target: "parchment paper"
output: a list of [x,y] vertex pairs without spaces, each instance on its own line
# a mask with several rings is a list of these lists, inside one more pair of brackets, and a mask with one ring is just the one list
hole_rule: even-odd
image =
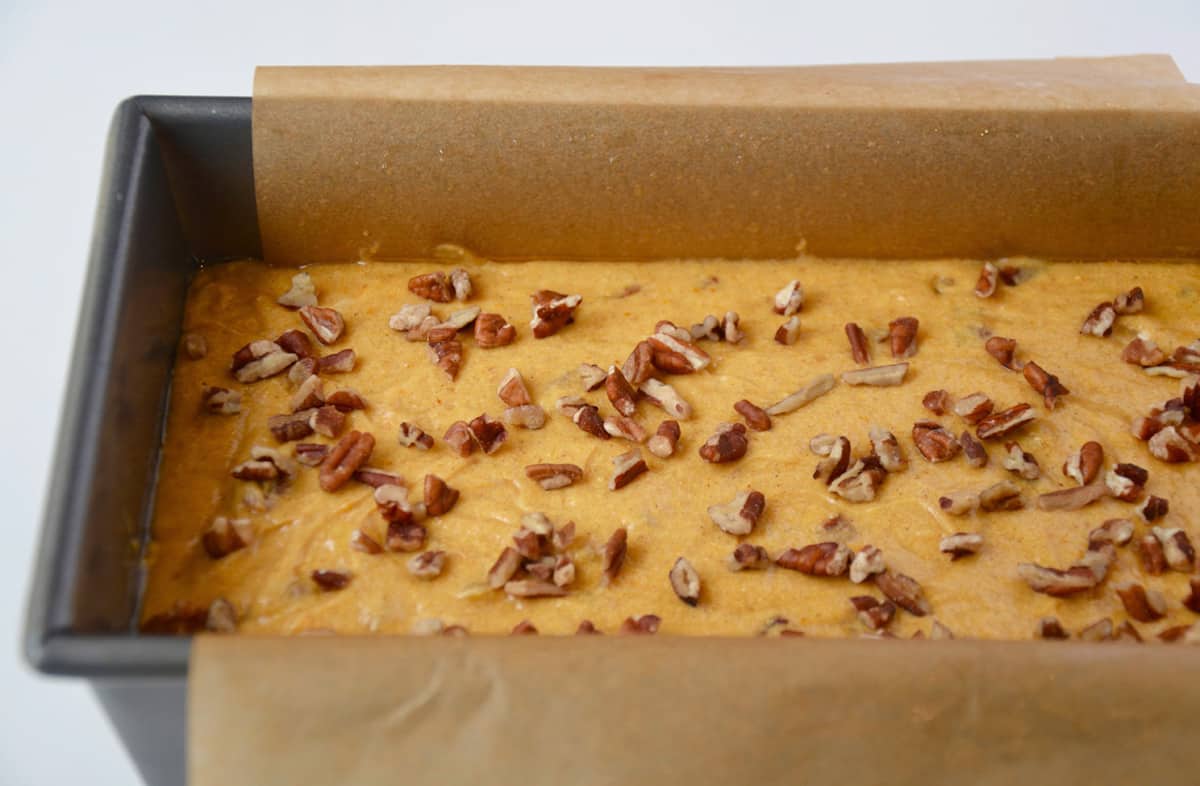
[[[1044,256],[1198,256],[1200,246],[1200,92],[1183,82],[1169,57],[1105,60],[741,70],[427,69],[263,69],[258,72],[254,113],[255,175],[267,257],[285,262],[427,255],[435,244],[451,240],[495,257],[777,256],[794,254],[799,243],[820,254],[889,256],[988,255],[1017,249]],[[1200,650],[1187,646],[1021,642],[918,642],[669,638],[271,638],[199,636],[192,651],[189,705],[189,781],[195,786],[412,783],[447,784],[1012,783],[1196,783],[1200,764],[1194,721],[1200,711]]]

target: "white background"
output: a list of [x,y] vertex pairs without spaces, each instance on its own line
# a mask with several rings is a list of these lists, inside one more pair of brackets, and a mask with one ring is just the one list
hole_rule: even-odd
[[89,2],[76,5],[0,0],[0,339],[7,378],[0,388],[0,423],[7,449],[0,451],[0,495],[8,511],[0,525],[0,769],[0,784],[136,784],[137,775],[90,694],[79,682],[37,678],[24,663],[18,647],[32,558],[86,259],[107,124],[117,101],[137,92],[249,96],[255,64],[727,64],[791,64],[1029,57],[1171,52],[1191,81],[1200,81],[1200,1],[1122,3],[1007,0],[1000,2],[751,2],[671,2],[610,0],[488,3],[446,2],[215,2]]

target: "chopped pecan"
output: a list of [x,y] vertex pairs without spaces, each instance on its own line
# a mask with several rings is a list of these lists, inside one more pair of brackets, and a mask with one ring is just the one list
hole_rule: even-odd
[[645,442],[649,434],[644,427],[632,418],[621,415],[613,415],[605,418],[603,424],[605,431],[612,437],[625,439],[637,443]]
[[992,400],[985,394],[981,392],[976,392],[959,400],[953,407],[953,412],[974,426],[981,420],[991,414],[994,406]]
[[459,491],[449,486],[439,476],[432,474],[427,474],[424,479],[423,488],[423,499],[427,514],[431,516],[440,516],[451,510],[459,499]]
[[984,263],[974,288],[974,292],[977,297],[984,298],[989,298],[994,294],[997,288],[1000,275],[999,270],[995,264],[989,261]]
[[455,421],[444,434],[443,439],[455,453],[464,458],[474,452],[478,445],[469,425],[463,421]]
[[639,617],[628,617],[623,621],[618,630],[618,633],[624,635],[652,635],[657,632],[661,624],[661,618],[656,615],[651,614],[647,614]]
[[610,439],[611,436],[604,427],[604,422],[599,413],[598,408],[589,404],[584,404],[575,411],[572,418],[577,427],[591,435],[604,440]]
[[571,485],[583,477],[583,469],[573,464],[555,464],[543,463],[526,466],[525,471],[527,477],[536,482],[545,490],[559,489]]
[[367,462],[373,450],[375,442],[373,434],[356,431],[351,431],[340,439],[332,448],[320,467],[319,482],[322,489],[327,492],[335,491],[347,482],[355,472]]
[[907,469],[907,460],[903,455],[896,437],[889,431],[877,425],[872,425],[869,430],[869,436],[874,452],[878,457],[882,468],[888,472],[899,472]]
[[505,547],[487,574],[487,585],[493,589],[500,589],[517,573],[521,566],[522,557],[513,547]]
[[249,545],[253,540],[253,529],[248,519],[230,519],[219,515],[212,522],[201,538],[202,545],[209,557],[215,560],[226,556]]
[[472,293],[472,285],[469,273],[463,268],[459,267],[451,270],[449,274],[449,282],[454,294],[454,298],[459,301],[465,301],[469,299]]
[[1167,426],[1156,433],[1149,439],[1148,445],[1151,455],[1167,463],[1181,463],[1195,461],[1200,455],[1200,447],[1194,445],[1182,436],[1176,426]]
[[1017,474],[1022,478],[1028,480],[1036,480],[1041,476],[1040,466],[1033,455],[1023,450],[1017,441],[1005,442],[1005,454],[1002,464],[1004,468]]
[[[431,308],[428,304],[421,303],[417,304],[404,304],[399,311],[389,318],[389,328],[397,331],[406,333],[417,329],[428,319],[432,317]],[[424,340],[424,335],[419,340]],[[436,317],[433,323],[437,323]]]
[[560,554],[555,558],[553,567],[552,578],[553,583],[561,587],[568,587],[574,582],[576,575],[576,571],[575,564],[567,554]]
[[1127,581],[1114,586],[1114,590],[1130,617],[1140,622],[1152,622],[1163,618],[1166,614],[1166,601],[1162,594],[1152,590],[1148,591],[1141,585],[1131,581]]
[[856,584],[865,582],[873,576],[885,572],[886,568],[881,550],[871,545],[865,545],[853,558],[850,564],[849,571],[850,580]]
[[1109,618],[1104,618],[1087,626],[1079,631],[1078,636],[1081,641],[1094,642],[1100,642],[1112,640],[1114,628],[1113,624]]
[[716,431],[703,443],[699,450],[700,457],[711,463],[725,463],[739,460],[745,455],[748,447],[748,440],[745,425],[738,423],[722,423],[717,426]]
[[1032,277],[1036,272],[1028,268],[1023,268],[1013,265],[1006,265],[1000,268],[1000,278],[1003,283],[1009,286],[1017,286]]
[[889,599],[910,613],[919,617],[932,613],[932,609],[928,601],[924,596],[920,585],[912,578],[904,574],[885,571],[875,576],[875,584]]
[[431,359],[447,376],[451,380],[455,379],[461,367],[463,359],[463,345],[456,339],[428,343]]
[[507,408],[503,414],[504,421],[511,425],[531,430],[536,430],[541,428],[545,425],[546,419],[545,411],[540,406],[532,404]]
[[932,421],[919,421],[914,424],[912,431],[912,438],[918,450],[922,456],[932,463],[944,462],[953,458],[959,453],[962,448],[959,441],[955,439],[954,435],[939,424]]
[[1127,519],[1108,519],[1089,533],[1088,546],[1089,550],[1097,550],[1105,544],[1111,544],[1121,546],[1127,545],[1131,541],[1134,531],[1134,523]]
[[1154,534],[1146,534],[1139,540],[1139,554],[1144,571],[1151,575],[1160,575],[1165,572],[1167,565],[1165,554],[1161,543]]
[[1169,511],[1169,502],[1164,498],[1151,495],[1138,511],[1145,522],[1152,522],[1165,516]]
[[986,341],[985,346],[985,350],[1002,365],[1011,370],[1018,370],[1018,367],[1014,360],[1017,343],[1014,339],[1006,338],[997,336],[993,336]]
[[942,539],[939,545],[939,551],[950,555],[952,561],[978,553],[983,544],[983,535],[976,533],[957,532]]
[[964,430],[959,437],[959,442],[968,465],[976,468],[980,468],[987,465],[989,458],[985,448],[982,443],[975,439],[969,432]]
[[714,315],[709,314],[699,323],[695,324],[687,331],[689,339],[693,341],[706,340],[719,341],[723,339],[724,333],[723,323]]
[[317,443],[298,443],[294,448],[296,460],[303,465],[313,467],[318,466],[323,462],[329,451],[329,446]]
[[351,534],[350,541],[350,549],[372,555],[382,553],[383,547],[373,538],[362,529],[358,529]]
[[1183,572],[1191,572],[1195,565],[1195,552],[1189,537],[1181,528],[1152,527],[1152,533],[1161,545],[1166,565],[1175,570]]
[[414,521],[401,518],[389,521],[385,541],[385,546],[389,551],[410,553],[418,551],[424,547],[427,536],[427,529],[421,524]]
[[521,621],[510,631],[510,635],[538,635],[539,631],[536,627],[530,620],[526,619]]
[[515,340],[516,334],[515,327],[506,320],[502,315],[494,313],[480,313],[475,320],[474,327],[474,337],[477,346],[484,349],[499,347],[509,345]]
[[579,409],[586,406],[590,406],[587,401],[580,396],[571,395],[558,398],[555,403],[555,409],[561,414],[569,418],[573,419]]
[[220,387],[206,387],[201,395],[204,407],[209,413],[230,415],[239,413],[241,409],[241,393]]
[[852,357],[855,363],[865,366],[870,363],[869,345],[865,334],[861,327],[856,323],[851,322],[845,324],[844,330],[848,340]]
[[691,405],[687,402],[669,385],[651,377],[642,382],[638,390],[653,404],[676,418],[685,420],[691,417],[692,411]]
[[416,448],[420,450],[430,450],[435,444],[433,437],[412,423],[406,422],[401,422],[398,434],[398,443],[403,446]]
[[1034,591],[1057,597],[1067,596],[1091,589],[1099,583],[1095,574],[1089,567],[1077,564],[1066,570],[1049,568],[1031,563],[1020,563],[1017,567],[1018,574]]
[[288,380],[293,385],[300,385],[308,378],[318,373],[319,367],[319,360],[314,357],[300,359],[293,364],[288,371]]
[[765,569],[769,566],[771,561],[768,553],[764,547],[742,542],[735,549],[727,561],[729,569],[735,572],[743,570],[760,570]]
[[850,385],[856,386],[861,385],[882,387],[887,386],[896,386],[902,383],[910,365],[906,362],[884,366],[875,366],[843,372],[841,376],[842,381]]
[[748,400],[742,399],[733,405],[734,410],[746,420],[746,425],[750,428],[756,431],[766,431],[771,429],[771,421],[770,417],[765,410],[759,407]]
[[1020,490],[1012,481],[1005,480],[988,487],[980,492],[980,509],[987,512],[1021,510],[1024,506]]
[[297,355],[285,351],[273,341],[259,340],[246,345],[234,353],[231,365],[231,370],[238,381],[244,383],[250,383],[271,377],[284,371],[298,359]]
[[1158,638],[1165,643],[1173,643],[1181,641],[1188,643],[1197,643],[1200,639],[1200,629],[1195,625],[1177,625],[1165,629],[1159,632]]
[[831,577],[843,576],[847,571],[854,553],[846,545],[834,542],[824,542],[806,546],[800,549],[790,548],[776,558],[776,564],[786,569],[795,570],[808,575]]
[[1080,485],[1087,485],[1093,482],[1098,476],[1103,463],[1104,453],[1102,446],[1098,442],[1088,441],[1077,452],[1072,454],[1063,465],[1062,470],[1064,475],[1074,480]]
[[307,334],[297,329],[289,329],[274,340],[284,351],[294,354],[300,359],[316,358],[316,352]]
[[1116,314],[1123,315],[1133,314],[1141,312],[1144,308],[1145,300],[1144,293],[1141,287],[1135,287],[1128,292],[1118,295],[1113,302],[1113,307]]
[[841,437],[826,433],[819,433],[811,438],[809,442],[809,449],[815,455],[825,457],[830,455],[845,437]]
[[217,598],[208,606],[205,628],[208,632],[219,633],[231,633],[236,631],[238,623],[236,611],[231,603],[223,598]]
[[951,398],[949,392],[943,389],[938,389],[926,393],[922,400],[922,405],[928,410],[937,415],[944,415],[951,405]]
[[316,364],[316,370],[321,373],[347,373],[354,370],[356,363],[356,352],[352,349],[348,348],[317,359]]
[[296,469],[292,462],[274,449],[254,445],[251,449],[251,459],[239,465],[232,470],[231,475],[238,479],[256,481],[267,481],[279,479],[285,481],[295,474]]
[[1096,306],[1088,315],[1081,326],[1080,333],[1084,335],[1090,335],[1098,337],[1107,337],[1111,335],[1117,314],[1112,302],[1105,302]]
[[1032,421],[1037,417],[1031,406],[1026,403],[1021,403],[983,418],[977,425],[976,434],[981,439],[990,439],[1003,436],[1023,425]]
[[856,611],[859,620],[869,629],[874,631],[883,629],[893,620],[897,606],[889,599],[881,603],[875,598],[870,596],[854,596],[849,599]]
[[701,588],[701,580],[699,574],[687,559],[679,556],[669,572],[669,580],[672,588],[678,597],[685,603],[694,607],[698,604]]
[[454,334],[472,325],[480,315],[482,309],[478,306],[469,306],[452,312],[445,322],[437,327],[449,329],[451,333],[442,333],[436,338],[432,329],[427,336],[427,341],[431,342],[452,338]]
[[510,597],[523,598],[554,597],[561,597],[567,595],[567,590],[551,582],[537,579],[524,579],[520,580],[510,580],[504,586],[504,590]]
[[326,405],[311,411],[309,424],[313,431],[324,436],[331,438],[337,437],[345,426],[346,415],[333,406]]
[[970,514],[980,506],[980,496],[977,492],[963,491],[958,491],[939,497],[939,508],[950,515],[963,516]]
[[347,388],[341,390],[335,391],[327,396],[325,403],[345,413],[355,410],[361,410],[366,408],[366,402],[358,393],[351,389]]
[[610,366],[604,383],[606,395],[619,414],[626,416],[632,416],[636,411],[637,392],[620,370],[615,366]]
[[269,417],[267,422],[268,428],[277,441],[282,442],[301,440],[314,432],[310,424],[313,410],[304,410],[293,414],[279,415]]
[[623,565],[627,551],[627,528],[622,527],[615,530],[605,545],[602,557],[602,584],[606,586],[616,579]]
[[878,488],[882,485],[887,473],[878,463],[878,457],[871,456],[857,461],[843,473],[833,479],[829,486],[830,492],[850,502],[867,502],[874,499]]
[[798,339],[801,327],[800,317],[796,316],[792,316],[779,326],[774,335],[774,339],[777,343],[788,346],[795,344]]
[[1143,367],[1156,366],[1167,362],[1167,354],[1145,333],[1139,333],[1124,349],[1121,356],[1122,360],[1126,363]]
[[791,316],[802,309],[804,298],[804,289],[798,280],[791,280],[773,296],[774,313],[785,316]]
[[1194,576],[1189,579],[1189,595],[1184,598],[1182,602],[1185,608],[1195,613],[1200,614],[1200,577]]
[[734,535],[745,535],[750,533],[765,510],[765,497],[761,492],[751,490],[739,492],[729,504],[708,506],[707,511],[710,518],[723,532]]
[[1125,620],[1119,625],[1118,625],[1112,638],[1116,641],[1131,641],[1142,644],[1143,640],[1136,628],[1129,620]]
[[1035,630],[1035,637],[1040,639],[1055,640],[1067,639],[1069,636],[1056,617],[1043,617],[1039,621]]
[[[668,320],[659,320],[655,326],[654,333],[669,336],[681,341],[692,341],[692,336],[690,330],[685,329]],[[711,317],[714,323],[718,323],[715,317]],[[719,327],[714,329],[719,331]]]
[[647,339],[653,349],[652,362],[656,367],[671,373],[690,373],[704,369],[711,363],[711,357],[697,346],[689,341],[680,339],[665,333],[656,333]]
[[497,390],[498,398],[510,407],[524,406],[532,403],[529,392],[521,375],[517,369],[509,368],[502,380]]
[[934,620],[931,628],[931,632],[930,636],[931,640],[953,640],[955,637],[952,631],[938,620]]
[[766,408],[766,412],[773,417],[792,412],[829,392],[837,384],[832,374],[822,374],[815,378],[802,388]]
[[1119,464],[1106,473],[1104,483],[1110,494],[1116,498],[1128,502],[1134,502],[1140,498],[1144,490],[1144,483],[1148,478],[1148,474],[1144,469],[1131,464]]
[[1055,408],[1058,398],[1071,392],[1059,381],[1057,376],[1050,374],[1033,361],[1028,361],[1023,370],[1024,377],[1034,390],[1043,395],[1045,407],[1051,411]]
[[724,316],[721,330],[725,343],[738,344],[745,338],[745,333],[741,330],[740,323],[740,317],[738,313],[733,311],[727,311]]
[[917,347],[916,339],[920,322],[916,318],[909,316],[904,316],[889,322],[889,339],[892,358],[903,359],[916,355]]
[[595,390],[605,385],[608,375],[602,368],[593,364],[584,363],[579,366],[577,371],[583,389],[588,392]]
[[613,460],[614,471],[608,485],[610,490],[620,490],[648,470],[640,449],[634,449],[616,456]]
[[420,297],[437,302],[446,303],[453,301],[454,293],[452,285],[446,274],[441,270],[412,277],[408,282],[407,286],[410,292]]
[[602,635],[602,632],[598,630],[590,620],[586,620],[581,621],[575,632],[576,635]]
[[318,301],[315,285],[309,273],[302,271],[292,277],[289,290],[277,298],[277,303],[287,308],[296,309],[306,306],[315,306]]
[[533,318],[530,324],[533,335],[538,340],[555,334],[562,328],[574,321],[574,312],[583,299],[579,294],[566,295],[549,290],[541,290],[531,295]]
[[338,311],[332,308],[310,305],[301,307],[298,312],[301,319],[322,344],[328,345],[336,342],[341,336],[345,327],[344,319]]
[[560,553],[565,552],[570,546],[574,540],[575,536],[575,525],[573,521],[568,521],[564,526],[555,530],[551,534],[551,543],[554,550]]
[[1108,490],[1104,483],[1094,482],[1087,485],[1068,488],[1042,494],[1037,497],[1037,509],[1048,511],[1059,510],[1078,510],[1108,495]]
[[636,345],[621,367],[622,373],[631,385],[639,386],[649,379],[654,372],[653,358],[654,350],[652,345],[647,341],[643,340]]
[[431,579],[440,576],[443,571],[446,559],[446,552],[439,550],[430,550],[415,555],[407,561],[406,566],[410,574],[420,579]]
[[318,569],[311,572],[311,578],[321,591],[336,591],[341,590],[348,586],[352,577],[350,573],[346,571],[330,570],[320,570]]
[[668,458],[674,453],[681,435],[680,425],[675,420],[665,420],[659,424],[655,434],[647,441],[647,448],[652,454],[660,458]]
[[183,335],[182,340],[182,346],[187,357],[192,360],[198,360],[206,357],[208,349],[205,337],[201,334],[193,332],[188,332]]

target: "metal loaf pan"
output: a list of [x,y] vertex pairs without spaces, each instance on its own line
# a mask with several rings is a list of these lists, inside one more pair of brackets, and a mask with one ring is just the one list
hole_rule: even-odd
[[31,664],[43,673],[87,678],[146,781],[155,784],[184,784],[187,668],[190,640],[186,637],[137,635],[137,623],[142,576],[141,552],[148,536],[173,363],[178,348],[187,285],[200,262],[260,255],[251,152],[251,99],[141,96],[124,100],[115,111],[109,135],[85,287],[46,500],[42,537],[33,577],[25,636],[25,651]]

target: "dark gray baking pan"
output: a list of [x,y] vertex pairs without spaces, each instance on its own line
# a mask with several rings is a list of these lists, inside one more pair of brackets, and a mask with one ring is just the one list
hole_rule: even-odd
[[199,262],[260,255],[251,155],[251,102],[249,98],[133,97],[117,107],[109,135],[87,277],[45,507],[44,527],[33,578],[25,635],[26,657],[41,672],[87,678],[145,779],[152,784],[184,784],[188,637],[136,635],[142,574],[141,549],[148,532],[172,369],[179,340],[187,285]]

